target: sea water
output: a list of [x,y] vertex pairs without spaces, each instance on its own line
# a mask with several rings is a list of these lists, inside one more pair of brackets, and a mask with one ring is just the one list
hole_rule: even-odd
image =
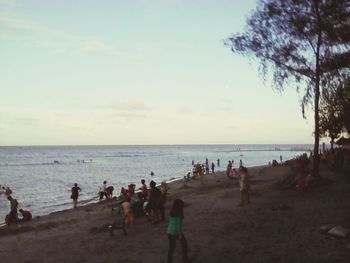
[[[224,170],[229,159],[234,161],[234,168],[238,166],[240,159],[247,166],[264,165],[273,160],[280,161],[280,156],[285,160],[290,159],[296,156],[309,151],[312,147],[311,145],[148,145],[146,146],[48,146],[0,147],[0,185],[10,187],[13,192],[12,196],[17,199],[21,208],[31,211],[34,216],[42,215],[72,207],[70,196],[73,184],[77,183],[82,190],[79,199],[79,205],[98,201],[98,194],[99,186],[106,180],[108,186],[112,185],[115,189],[114,194],[119,194],[122,186],[126,187],[131,183],[135,183],[138,189],[141,179],[145,179],[148,184],[152,180],[158,183],[181,178],[189,172],[192,172],[192,161],[203,164],[207,157],[210,165],[213,161],[217,170]],[[10,210],[9,202],[3,193],[0,197],[0,222],[4,221],[5,216]],[[217,165],[217,159],[220,159],[220,166]]]

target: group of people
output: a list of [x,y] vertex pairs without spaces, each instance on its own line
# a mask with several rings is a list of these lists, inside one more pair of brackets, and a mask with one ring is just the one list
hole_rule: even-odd
[[[215,165],[213,161],[209,166],[209,162],[208,158],[206,158],[205,163],[201,164],[198,162],[196,165],[192,159],[192,164],[193,168],[192,171],[194,180],[196,177],[197,176],[201,176],[204,174],[209,174],[211,168],[211,173],[214,173],[215,171]],[[218,160],[218,167],[219,165],[219,158]]]
[[[12,190],[8,187],[3,186],[1,187],[0,185],[1,192],[0,190],[0,194],[3,194],[7,196],[7,199],[10,203],[10,210],[9,214],[6,215],[5,220],[6,225],[16,224],[29,221],[32,219],[32,215],[30,211],[25,210],[21,208],[18,211],[19,204],[17,200],[11,196],[12,192]],[[20,212],[21,216],[21,217],[18,216],[18,212]]]

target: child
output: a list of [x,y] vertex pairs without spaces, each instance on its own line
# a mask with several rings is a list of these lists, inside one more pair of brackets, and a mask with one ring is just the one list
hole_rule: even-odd
[[171,263],[176,244],[176,239],[180,240],[182,248],[182,252],[183,260],[184,262],[188,262],[187,249],[187,242],[182,232],[182,221],[184,217],[183,214],[184,201],[177,199],[174,202],[170,212],[170,217],[168,226],[167,231],[169,242],[168,259],[168,263]]

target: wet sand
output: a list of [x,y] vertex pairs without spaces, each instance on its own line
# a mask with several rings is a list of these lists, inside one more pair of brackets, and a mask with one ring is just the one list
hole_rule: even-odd
[[[350,181],[341,174],[336,174],[322,167],[321,174],[326,182],[312,187],[307,191],[300,192],[293,189],[281,190],[276,184],[291,173],[291,169],[287,166],[265,168],[262,174],[262,167],[250,168],[251,182],[251,204],[238,208],[239,198],[238,180],[230,179],[222,172],[207,175],[187,183],[176,181],[170,184],[166,206],[167,216],[173,200],[181,197],[185,203],[184,233],[189,244],[189,256],[198,262],[350,262],[350,249],[345,247],[350,244],[349,237],[345,239],[326,235],[320,231],[320,226],[327,224],[340,225],[350,229]],[[127,228],[128,235],[124,236],[120,230],[115,230],[113,238],[108,235],[107,227],[115,218],[111,211],[118,201],[109,201],[54,213],[39,218],[35,218],[32,222],[0,229],[0,256],[3,262],[147,262],[151,263],[166,262],[168,245],[166,232],[167,222],[152,224],[145,218],[137,218],[132,226]],[[181,252],[180,245],[178,242],[173,262],[181,262]]]

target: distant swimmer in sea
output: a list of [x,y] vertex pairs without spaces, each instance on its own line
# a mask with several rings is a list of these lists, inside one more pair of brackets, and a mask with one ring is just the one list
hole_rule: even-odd
[[77,184],[78,183],[75,183],[71,190],[71,198],[73,201],[73,208],[77,208],[77,204],[79,193],[81,190],[80,186],[79,188]]
[[152,170],[150,174],[152,176],[154,176],[154,172]]

